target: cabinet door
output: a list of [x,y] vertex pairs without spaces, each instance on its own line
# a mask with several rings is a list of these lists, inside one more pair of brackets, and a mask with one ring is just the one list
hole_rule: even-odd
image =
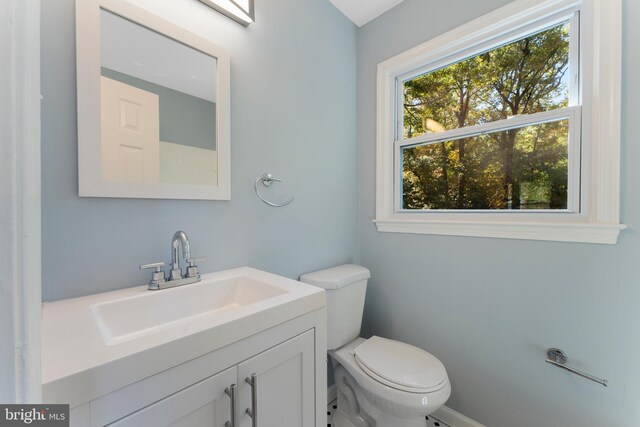
[[236,368],[233,367],[201,381],[189,387],[113,423],[108,425],[115,427],[160,427],[164,426],[179,427],[224,427],[226,422],[230,420],[230,397],[225,393],[225,389],[235,382],[237,377]]
[[[315,421],[314,330],[303,333],[238,365],[239,409],[240,427],[253,427],[252,420],[259,427],[314,427]],[[255,379],[253,387],[245,381],[253,376]],[[252,403],[252,392],[255,392],[256,401]],[[247,413],[247,409],[251,411],[255,420]]]

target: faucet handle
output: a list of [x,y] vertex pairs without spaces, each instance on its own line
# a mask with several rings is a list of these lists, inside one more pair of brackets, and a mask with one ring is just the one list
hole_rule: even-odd
[[197,266],[194,264],[198,262],[202,262],[206,261],[207,257],[194,257],[190,258],[186,258],[186,260],[189,265],[189,267],[193,267]]
[[160,285],[166,281],[165,274],[161,268],[165,266],[165,262],[160,262],[156,263],[146,264],[140,266],[140,270],[150,269],[155,268],[155,270],[152,274],[152,278],[149,282],[148,288],[151,290],[156,290],[160,288]]
[[163,267],[165,266],[165,262],[160,262],[156,263],[146,264],[140,265],[140,270],[155,268],[157,270],[154,272],[161,272],[161,267]]
[[186,260],[188,264],[186,277],[189,278],[199,278],[200,276],[196,262],[199,262],[206,261],[206,257],[195,257],[191,258],[191,257],[186,259]]

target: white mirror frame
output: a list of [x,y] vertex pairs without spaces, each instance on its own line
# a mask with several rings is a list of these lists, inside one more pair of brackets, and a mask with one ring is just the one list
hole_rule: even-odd
[[[78,134],[78,162],[79,196],[86,197],[148,198],[159,199],[230,200],[230,57],[229,52],[210,41],[123,0],[76,0],[76,35]],[[200,51],[217,59],[216,145],[218,161],[218,186],[183,185],[166,183],[139,183],[107,181],[102,178],[101,167],[101,143],[100,84],[101,67],[100,42],[100,9],[104,9]]]

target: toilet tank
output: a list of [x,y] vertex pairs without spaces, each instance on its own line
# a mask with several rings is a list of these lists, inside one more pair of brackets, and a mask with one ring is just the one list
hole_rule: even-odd
[[326,289],[327,304],[327,344],[328,350],[334,350],[351,341],[360,335],[361,326],[366,292],[367,280],[370,276],[369,270],[361,266],[348,264],[305,274],[300,277],[300,281],[309,284]]

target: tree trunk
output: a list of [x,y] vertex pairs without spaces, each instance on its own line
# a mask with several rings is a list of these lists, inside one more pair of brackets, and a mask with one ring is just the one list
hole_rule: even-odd
[[456,209],[463,209],[465,206],[464,199],[465,201],[466,178],[465,173],[465,151],[467,139],[466,138],[458,141],[459,163],[461,170],[458,175],[458,184],[456,200]]
[[449,210],[450,206],[449,189],[448,176],[447,153],[445,142],[441,142],[442,164],[443,175],[444,183],[443,181],[444,195],[444,201],[445,199],[444,208]]
[[503,158],[503,172],[504,176],[503,185],[504,200],[503,198],[504,207],[510,209],[519,209],[520,205],[519,188],[519,184],[515,178],[513,164],[515,142],[518,130],[514,129],[505,132],[504,136],[502,138],[503,142],[502,146]]
[[[459,164],[458,179],[458,185],[456,199],[456,209],[463,209],[465,205],[464,198],[465,200],[466,181],[465,148],[467,140],[466,138],[458,141]],[[469,106],[471,98],[471,94],[466,86],[462,84],[462,89],[460,93],[459,100],[458,128],[462,128],[465,125],[469,111]]]

